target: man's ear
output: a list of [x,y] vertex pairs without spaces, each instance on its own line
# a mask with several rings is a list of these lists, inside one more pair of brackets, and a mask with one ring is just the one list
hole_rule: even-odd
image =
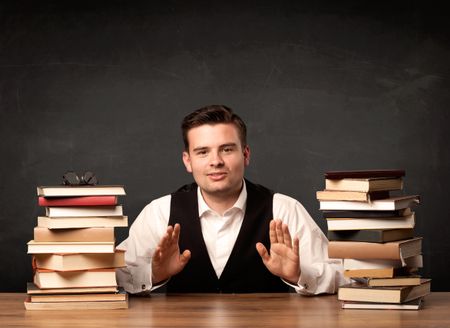
[[187,172],[192,173],[192,170],[190,156],[188,152],[187,151],[183,151],[183,155],[182,156],[183,162],[186,168]]
[[250,163],[250,149],[248,145],[246,145],[243,150],[244,160],[245,167],[246,165],[247,167]]

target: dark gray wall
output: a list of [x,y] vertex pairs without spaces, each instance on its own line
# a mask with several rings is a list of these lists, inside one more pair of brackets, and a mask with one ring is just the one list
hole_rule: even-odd
[[[192,180],[182,167],[179,123],[184,115],[206,104],[221,103],[234,108],[248,123],[252,162],[247,173],[248,178],[299,199],[324,231],[325,225],[320,216],[314,192],[324,187],[323,173],[328,170],[383,168],[403,168],[407,171],[405,193],[422,195],[423,204],[417,209],[417,235],[424,237],[424,275],[433,278],[433,290],[449,290],[449,217],[447,213],[449,173],[449,39],[447,18],[442,9],[407,1],[361,7],[358,1],[327,5],[256,1],[245,5],[224,1],[215,3],[178,1],[146,2],[91,1],[87,4],[35,1],[0,4],[0,227],[0,291],[23,291],[32,274],[30,258],[26,253],[26,242],[31,239],[37,216],[42,210],[37,207],[36,186],[58,184],[65,170],[94,170],[103,184],[125,184],[128,196],[122,200],[131,223],[146,203]],[[117,229],[118,241],[125,239],[127,229]]]

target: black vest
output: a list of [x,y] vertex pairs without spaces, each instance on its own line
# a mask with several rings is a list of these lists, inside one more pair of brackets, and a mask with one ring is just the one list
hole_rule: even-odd
[[256,249],[256,242],[262,242],[268,250],[270,246],[269,237],[269,223],[272,218],[273,198],[273,192],[261,186],[253,184],[246,180],[247,196],[246,212],[235,244],[219,280],[210,261],[202,233],[199,216],[196,184],[186,185],[171,195],[171,201],[169,225],[180,224],[181,230],[179,244],[181,252],[187,249],[191,250],[191,258],[183,270],[169,280],[166,286],[168,293],[192,292],[205,293],[239,293],[268,292],[287,292],[289,288],[280,278],[270,273],[264,265]]

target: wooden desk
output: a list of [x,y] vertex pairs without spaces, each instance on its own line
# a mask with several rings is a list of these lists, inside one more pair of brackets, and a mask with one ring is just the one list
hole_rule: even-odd
[[260,328],[267,327],[353,327],[358,328],[381,327],[393,328],[398,327],[450,327],[450,292],[444,293],[433,293],[426,298],[425,307],[420,311],[374,310],[341,310],[335,295],[310,297],[306,297],[294,294],[275,294],[207,295],[203,294],[173,295],[168,296],[157,294],[147,297],[131,297],[129,310],[114,310],[56,311],[25,311],[23,303],[26,294],[14,293],[0,294],[0,327],[56,327],[61,328],[78,327],[256,327]]

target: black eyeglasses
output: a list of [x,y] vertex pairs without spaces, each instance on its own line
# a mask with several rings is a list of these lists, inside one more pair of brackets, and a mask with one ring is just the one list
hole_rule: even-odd
[[64,174],[62,178],[63,180],[63,185],[68,185],[72,186],[79,185],[96,185],[98,184],[98,180],[94,173],[90,171],[86,171],[80,178],[75,172],[71,171],[69,171]]

